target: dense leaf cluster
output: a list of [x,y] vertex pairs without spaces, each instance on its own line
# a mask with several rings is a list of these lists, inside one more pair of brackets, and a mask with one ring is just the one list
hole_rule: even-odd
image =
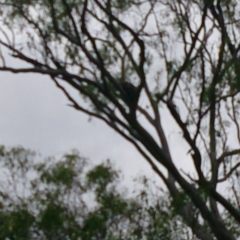
[[144,177],[144,183],[138,192],[127,194],[131,189],[124,189],[119,183],[120,171],[115,170],[109,161],[96,166],[90,167],[89,162],[75,151],[59,159],[49,158],[42,159],[33,152],[20,147],[8,149],[2,146],[0,163],[5,174],[1,177],[0,222],[0,239],[23,240],[54,240],[59,239],[83,240],[106,239],[110,240],[131,239],[170,239],[195,239],[191,232],[174,212],[172,208],[178,204],[172,204],[166,193],[158,194],[149,194],[155,186]]

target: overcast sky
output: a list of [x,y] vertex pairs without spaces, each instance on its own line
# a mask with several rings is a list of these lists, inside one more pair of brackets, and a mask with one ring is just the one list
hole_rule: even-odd
[[[121,167],[130,174],[139,172],[139,162],[141,162],[142,169],[148,168],[135,149],[121,137],[103,123],[95,119],[90,122],[88,116],[67,106],[68,101],[60,90],[58,90],[48,77],[32,74],[27,74],[16,75],[8,73],[0,73],[0,143],[8,146],[21,145],[27,148],[33,149],[45,155],[54,155],[62,154],[73,148],[77,148],[84,156],[88,157],[93,161],[100,161],[109,158],[117,162],[117,166]],[[134,170],[138,166],[138,170]]]
[[[128,177],[141,173],[153,176],[152,171],[149,166],[133,146],[112,130],[104,123],[96,119],[89,120],[88,116],[67,106],[68,101],[64,95],[47,76],[36,74],[16,74],[0,72],[0,144],[7,146],[14,146],[18,145],[35,150],[45,156],[52,155],[61,155],[74,148],[78,149],[82,155],[91,159],[94,163],[98,163],[108,158],[114,161],[117,167],[123,170],[125,175]],[[183,147],[184,145],[180,132],[176,134],[177,130],[172,127],[169,118],[163,116],[163,125],[167,131],[167,135],[170,145],[173,145],[172,152],[178,163],[186,169],[186,167],[191,168],[191,161],[187,161],[186,156],[187,149]],[[19,67],[19,62],[13,63]],[[10,61],[9,66],[14,65]]]

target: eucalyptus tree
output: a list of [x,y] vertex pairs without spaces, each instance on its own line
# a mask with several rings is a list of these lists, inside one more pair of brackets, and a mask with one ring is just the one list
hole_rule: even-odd
[[[233,0],[221,1],[183,0],[179,1],[165,0],[134,1],[130,0],[34,0],[1,0],[1,47],[10,50],[10,56],[25,63],[27,67],[19,68],[8,63],[3,53],[0,70],[16,73],[25,73],[32,72],[47,75],[66,96],[71,106],[77,110],[103,121],[123,137],[137,149],[164,183],[172,198],[180,202],[182,206],[178,213],[199,239],[235,239],[237,235],[232,230],[230,225],[240,223],[239,193],[236,187],[239,176],[239,162],[238,157],[240,152],[239,101],[240,78],[239,69],[239,3]],[[174,121],[178,130],[182,133],[182,139],[189,149],[180,160],[173,157],[174,148],[166,137],[167,126],[163,123],[166,118]],[[195,166],[194,172],[181,171],[178,165],[179,160]],[[85,101],[80,101],[72,95],[65,83],[79,92]],[[220,186],[227,182],[228,194]]]

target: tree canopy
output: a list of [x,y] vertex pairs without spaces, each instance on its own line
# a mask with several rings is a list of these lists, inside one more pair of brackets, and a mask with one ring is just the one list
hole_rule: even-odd
[[[2,53],[0,70],[21,73],[31,72],[48,75],[65,95],[73,108],[103,121],[132,144],[142,155],[165,184],[172,198],[178,201],[184,197],[178,213],[199,239],[236,239],[236,235],[230,225],[240,223],[239,191],[236,186],[239,181],[240,128],[239,119],[240,62],[239,57],[239,11],[240,7],[238,1],[202,0],[189,1],[155,0],[144,1],[138,0],[34,0],[1,0],[1,30],[0,41],[1,47],[9,50],[11,57],[26,63],[24,68],[12,66],[10,61]],[[181,171],[176,163],[182,159],[173,159],[174,146],[170,146],[162,119],[167,116],[172,119],[182,135],[182,139],[188,147],[184,161],[195,166],[194,172]],[[79,92],[84,101],[75,98],[63,82]]]
[[1,145],[0,150],[1,177],[0,182],[0,223],[0,239],[5,240],[44,240],[81,239],[86,240],[101,239],[114,240],[127,239],[131,240],[135,239],[192,240],[196,239],[191,231],[176,213],[180,205],[170,200],[167,193],[160,189],[156,190],[156,185],[150,180],[143,176],[137,179],[137,189],[133,194],[131,188],[124,188],[121,183],[122,173],[114,168],[109,160],[97,166],[92,166],[90,161],[79,154],[76,150],[68,153],[57,159],[53,157],[43,158],[32,151],[19,147],[7,148]]

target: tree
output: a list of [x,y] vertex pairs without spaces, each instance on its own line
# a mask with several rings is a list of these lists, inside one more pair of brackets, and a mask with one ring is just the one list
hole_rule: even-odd
[[43,159],[38,157],[35,152],[19,147],[7,148],[1,145],[0,154],[1,168],[5,173],[0,182],[1,205],[0,214],[0,238],[4,240],[9,239],[23,240],[80,239],[106,239],[110,240],[125,239],[167,239],[171,240],[178,239],[196,239],[190,230],[175,213],[178,206],[170,202],[168,197],[163,191],[153,194],[155,187],[145,176],[139,179],[143,184],[135,194],[127,194],[126,188],[119,187],[121,172],[114,169],[109,160],[97,166],[91,166],[90,162],[75,150],[57,159],[50,157]]
[[[175,1],[167,0],[137,1],[60,0],[28,1],[1,0],[2,18],[3,23],[0,44],[11,52],[12,57],[27,63],[26,69],[9,66],[3,56],[1,70],[17,73],[33,72],[48,75],[65,94],[71,106],[80,111],[103,121],[130,142],[143,156],[164,183],[173,199],[180,200],[183,195],[187,198],[181,202],[182,206],[178,213],[199,239],[237,239],[229,224],[240,223],[239,198],[235,183],[239,180],[239,162],[238,157],[240,152],[239,101],[239,31],[238,2],[234,0],[224,1],[217,0]],[[183,141],[187,144],[189,150],[184,161],[193,163],[195,167],[194,173],[182,172],[177,165],[178,159],[173,159],[174,146],[170,146],[166,136],[166,127],[162,125],[163,115],[173,119],[181,132]],[[61,83],[66,83],[81,94],[85,102],[77,101]],[[230,190],[228,194],[222,189],[225,182]],[[224,218],[223,211],[228,214],[230,218]],[[152,128],[156,134],[152,134]]]

